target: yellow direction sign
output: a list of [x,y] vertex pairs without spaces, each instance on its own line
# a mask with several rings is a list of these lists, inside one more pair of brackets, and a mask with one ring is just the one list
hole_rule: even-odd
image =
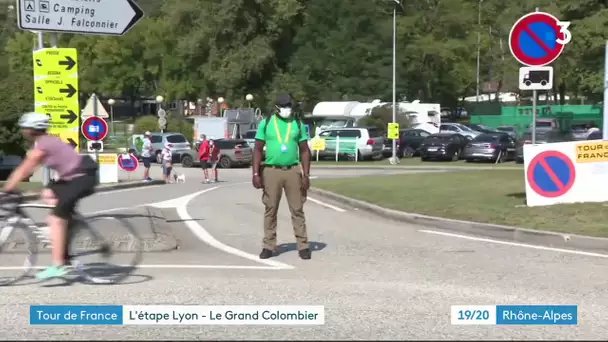
[[399,123],[388,123],[387,135],[388,139],[399,139],[399,132],[400,128]]
[[33,53],[34,87],[36,112],[47,114],[50,118],[51,126],[49,133],[58,137],[77,148],[79,144],[79,94],[77,64],[77,49],[47,48],[38,50]]
[[326,140],[321,138],[311,139],[312,150],[315,151],[324,151],[326,148]]
[[38,77],[46,76],[62,78],[67,77],[78,78],[77,57],[77,50],[72,48],[45,48],[34,52],[33,63],[34,74]]

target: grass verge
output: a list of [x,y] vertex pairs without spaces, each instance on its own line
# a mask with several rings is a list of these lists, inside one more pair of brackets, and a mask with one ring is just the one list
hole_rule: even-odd
[[525,199],[525,187],[523,170],[475,170],[440,173],[395,175],[387,176],[368,176],[338,179],[322,179],[313,181],[313,186],[389,208],[412,213],[486,223],[501,224],[521,227],[602,237],[608,237],[608,228],[605,222],[605,214],[608,209],[602,203],[570,204],[531,208],[523,206]]
[[518,164],[514,162],[508,162],[499,164],[479,162],[473,162],[471,163],[463,161],[449,162],[451,161],[421,161],[420,158],[412,158],[400,159],[400,163],[396,165],[391,165],[387,159],[368,161],[361,161],[357,162],[351,161],[340,161],[338,162],[329,160],[315,161],[313,155],[313,160],[312,165],[325,166],[358,166],[362,167],[369,166],[403,167],[412,166],[426,166],[430,167],[447,166],[456,166],[479,167],[495,167],[499,168],[503,167],[518,168],[523,168],[522,164]]

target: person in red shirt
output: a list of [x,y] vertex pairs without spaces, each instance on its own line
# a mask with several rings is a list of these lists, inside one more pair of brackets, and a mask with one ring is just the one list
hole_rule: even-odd
[[206,137],[206,135],[202,135],[201,138],[202,140],[199,149],[199,160],[200,160],[204,175],[204,183],[209,183],[209,179],[208,170],[211,166],[210,162],[210,158],[211,154],[209,142]]
[[215,144],[214,140],[209,140],[210,152],[210,162],[214,175],[214,182],[218,183],[218,171],[217,166],[219,159],[220,151],[219,147]]

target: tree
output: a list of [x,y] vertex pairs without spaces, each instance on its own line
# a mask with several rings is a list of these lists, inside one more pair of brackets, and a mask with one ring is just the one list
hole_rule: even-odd
[[0,103],[3,103],[0,107],[0,149],[3,155],[18,155],[23,156],[26,150],[25,142],[21,134],[20,129],[17,124],[19,117],[24,113],[34,111],[33,89],[30,78],[24,76],[12,73],[0,83]]

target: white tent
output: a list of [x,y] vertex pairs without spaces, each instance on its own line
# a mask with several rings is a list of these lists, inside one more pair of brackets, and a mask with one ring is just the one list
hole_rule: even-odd
[[361,102],[353,101],[327,101],[325,102],[319,102],[314,108],[312,112],[312,116],[319,115],[317,116],[330,115],[350,115],[351,110]]

